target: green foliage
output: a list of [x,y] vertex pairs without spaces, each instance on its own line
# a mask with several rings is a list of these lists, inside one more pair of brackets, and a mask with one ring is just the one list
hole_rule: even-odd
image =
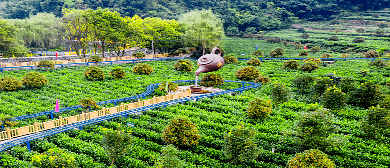
[[229,54],[223,57],[224,59],[225,64],[233,64],[238,62],[238,61],[237,57],[233,54]]
[[349,102],[352,102],[350,103],[360,107],[366,108],[377,105],[380,102],[382,98],[382,94],[380,90],[380,86],[371,81],[367,81],[369,82],[361,83],[358,87],[351,95]]
[[136,65],[133,69],[133,73],[135,74],[144,75],[148,75],[152,73],[153,71],[152,67],[148,64],[142,63],[140,63]]
[[378,106],[373,106],[369,108],[367,115],[366,115],[361,123],[362,129],[367,138],[372,139],[378,139],[383,136],[389,133],[387,129],[389,128],[390,124],[390,117],[389,108]]
[[252,66],[260,66],[262,62],[257,58],[251,58],[247,63],[247,65]]
[[365,59],[366,58],[376,58],[380,57],[380,56],[379,52],[374,50],[371,50],[367,52],[364,54]]
[[123,69],[124,68],[119,67],[115,67],[115,69],[114,67],[110,73],[110,76],[116,79],[121,79],[126,77],[125,72]]
[[345,77],[343,78],[342,78],[338,85],[339,89],[340,88],[342,92],[346,93],[350,93],[356,90],[354,89],[357,89],[357,83],[355,79],[351,77]]
[[325,54],[321,55],[321,58],[329,58],[334,57],[330,54]]
[[302,43],[300,42],[294,42],[293,44],[295,49],[301,49],[302,45]]
[[320,51],[321,49],[321,48],[317,46],[312,48],[309,50],[313,53],[316,53]]
[[162,153],[161,154],[154,166],[154,167],[161,168],[180,168],[185,166],[185,162],[178,157],[179,153],[179,150],[177,149],[172,145],[166,145],[168,146],[164,146],[161,150]]
[[83,76],[88,80],[95,81],[99,81],[104,79],[104,73],[102,69],[100,67],[96,66],[89,66],[88,69],[87,67]]
[[378,27],[382,29],[387,28],[390,26],[386,23],[382,22],[378,24]]
[[330,159],[329,160],[328,155],[317,149],[312,149],[308,150],[303,151],[305,152],[299,153],[298,153],[292,158],[288,161],[287,166],[290,168],[335,168],[336,166],[334,162]]
[[298,69],[300,65],[296,60],[291,60],[287,61],[283,64],[282,69],[287,69],[285,70],[294,69]]
[[328,87],[332,87],[333,85],[333,79],[331,79],[328,77],[320,77],[315,80],[313,86],[311,88],[311,93],[314,95],[312,95],[315,100],[319,98],[327,89]]
[[304,33],[299,37],[306,39],[307,39],[311,36],[307,33]]
[[330,41],[339,41],[338,37],[336,36],[332,36],[327,40]]
[[102,60],[102,58],[98,55],[93,55],[89,57],[88,62],[101,62]]
[[263,57],[264,56],[263,51],[262,51],[258,49],[259,50],[256,50],[252,53],[250,54],[257,57]]
[[256,98],[250,102],[247,110],[247,114],[249,118],[256,119],[264,119],[268,117],[271,114],[272,110],[272,106],[271,101],[263,99],[264,98]]
[[16,125],[17,124],[19,123],[15,121],[14,122],[14,117],[10,116],[11,115],[0,114],[0,126],[8,127],[12,127]]
[[357,31],[355,32],[360,33],[365,33],[365,30],[363,28],[359,28],[355,30]]
[[299,94],[300,93],[307,93],[314,83],[314,82],[316,78],[310,75],[306,74],[303,75],[298,77],[293,81],[293,85],[297,88]]
[[247,81],[252,80],[258,77],[259,77],[260,73],[260,71],[256,68],[252,66],[248,67],[245,67],[241,69],[236,72],[236,77],[241,80]]
[[277,37],[273,38],[268,38],[267,37],[266,42],[271,43],[281,43],[282,42],[281,38]]
[[101,142],[107,154],[111,161],[111,165],[109,166],[113,166],[115,162],[124,157],[127,152],[130,151],[130,147],[132,140],[132,138],[129,133],[126,132],[122,130],[120,130],[116,131],[108,130],[104,132],[104,134],[103,138]]
[[207,73],[209,74],[205,74],[199,82],[200,85],[207,87],[213,87],[222,85],[224,83],[224,79],[223,78],[220,74],[212,73]]
[[358,37],[356,38],[351,42],[356,43],[361,43],[365,42],[365,41],[363,37]]
[[179,60],[174,64],[174,68],[178,71],[185,72],[192,72],[193,66],[192,62],[190,60],[182,59],[180,60]]
[[79,101],[79,105],[80,105],[85,109],[86,109],[88,113],[89,109],[97,109],[100,107],[97,104],[96,100],[95,99],[90,97],[85,97],[87,98],[82,99]]
[[260,83],[265,84],[270,82],[271,80],[269,77],[265,76],[260,76],[255,79],[255,83]]
[[198,144],[201,137],[197,128],[195,124],[194,124],[186,117],[179,116],[171,120],[170,121],[165,129],[164,129],[162,137],[165,142],[169,144],[172,144],[178,147],[189,147]]
[[72,168],[76,167],[77,164],[76,159],[72,156],[66,153],[61,149],[57,148],[54,148],[50,149],[43,154],[39,155],[33,155],[31,159],[31,163],[35,166],[41,168],[55,168],[59,167],[64,168]]
[[301,27],[297,29],[297,32],[300,33],[305,33],[305,29],[302,27]]
[[271,52],[270,55],[272,57],[282,57],[284,54],[284,50],[281,48],[277,48]]
[[311,61],[306,61],[300,68],[300,70],[309,72],[309,73],[315,70],[319,69],[319,64],[315,63],[317,62]]
[[288,101],[290,97],[290,89],[284,84],[277,81],[273,83],[271,89],[272,95],[272,100],[275,104],[279,104]]
[[17,35],[17,30],[15,26],[7,21],[0,18],[0,53],[1,51],[3,57],[5,58],[14,57],[12,56],[19,57],[24,56],[27,52],[27,48],[18,41],[15,36]]
[[389,63],[387,61],[380,59],[376,59],[369,63],[370,66],[375,66],[379,68],[384,68],[389,66]]
[[245,127],[242,123],[241,125],[230,130],[228,134],[225,134],[225,142],[223,146],[222,150],[224,154],[231,163],[236,164],[254,161],[260,153],[260,151],[255,142],[256,133],[257,133],[255,129]]
[[324,107],[330,109],[337,109],[342,107],[346,104],[347,100],[346,94],[341,91],[341,89],[340,89],[335,86],[325,89],[327,90],[324,92],[320,98],[320,100]]
[[0,89],[4,91],[14,91],[20,89],[22,86],[22,82],[13,77],[6,76],[2,78],[0,78]]
[[298,121],[297,130],[298,142],[302,149],[306,150],[309,149],[321,149],[321,150],[325,149],[330,145],[331,145],[327,138],[331,134],[335,131],[335,127],[333,125],[333,121],[334,117],[328,110],[324,109],[317,109],[319,110],[304,112],[306,113],[301,114]]
[[142,59],[146,57],[144,56],[146,56],[144,52],[135,52],[135,54],[134,52],[132,56],[136,57],[138,59]]
[[159,85],[158,89],[163,92],[166,92],[171,91],[175,92],[177,91],[179,87],[177,83],[171,82],[169,80],[168,85],[168,91],[166,91],[166,84],[167,84],[165,80],[164,82]]
[[54,62],[53,62],[49,60],[40,60],[38,63],[37,67],[41,68],[45,68],[46,70],[49,69],[53,69],[55,65]]
[[308,57],[309,55],[307,51],[303,51],[299,53],[299,56]]
[[48,81],[44,75],[37,72],[30,72],[26,74],[25,75],[22,80],[22,83],[25,87],[30,88],[38,88],[42,87],[48,83]]

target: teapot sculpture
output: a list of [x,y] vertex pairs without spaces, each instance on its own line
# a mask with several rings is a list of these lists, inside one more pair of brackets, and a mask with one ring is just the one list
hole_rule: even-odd
[[[219,48],[218,47],[214,47],[216,48],[213,48],[210,54],[207,54],[200,57],[197,62],[199,67],[195,72],[196,77],[197,76],[201,73],[203,73],[215,71],[219,69],[223,66],[224,66],[224,60],[221,56],[221,52]],[[219,51],[218,55],[214,52]]]

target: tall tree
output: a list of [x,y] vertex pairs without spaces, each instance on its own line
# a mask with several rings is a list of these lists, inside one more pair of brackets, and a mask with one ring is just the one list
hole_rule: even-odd
[[63,18],[64,23],[64,27],[66,28],[68,35],[68,39],[71,43],[72,44],[72,48],[76,51],[76,54],[80,57],[79,49],[79,45],[82,49],[82,54],[84,58],[87,51],[87,48],[89,43],[92,39],[93,38],[91,32],[91,24],[88,23],[87,20],[84,15],[85,11],[81,10],[71,9],[73,10],[65,9]]
[[25,56],[28,50],[22,43],[22,42],[16,40],[15,37],[15,33],[17,32],[17,28],[12,24],[7,22],[6,20],[0,19],[0,51],[3,55],[3,57],[11,57],[15,56],[16,57],[20,57]]

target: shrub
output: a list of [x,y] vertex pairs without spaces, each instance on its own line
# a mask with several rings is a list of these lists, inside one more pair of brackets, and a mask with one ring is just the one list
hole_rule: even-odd
[[333,85],[333,80],[328,77],[320,77],[315,80],[313,86],[311,87],[311,91],[314,99],[316,100],[318,98],[325,92],[328,87],[332,87]]
[[305,62],[300,68],[300,70],[304,71],[308,71],[309,73],[315,70],[319,69],[319,64],[316,63],[312,61],[308,61],[310,62]]
[[282,67],[282,68],[287,70],[290,69],[298,69],[300,65],[296,60],[290,60],[286,62],[285,62]]
[[77,163],[75,158],[69,154],[65,153],[62,149],[56,148],[52,148],[54,149],[50,149],[42,154],[37,154],[32,156],[31,161],[32,165],[36,167],[43,168],[55,168],[59,167],[64,168],[72,168],[77,167]]
[[225,62],[225,64],[233,64],[238,62],[238,61],[237,57],[233,54],[229,54],[223,57]]
[[324,109],[317,109],[319,110],[305,112],[305,113],[301,114],[298,120],[297,130],[298,142],[302,149],[306,150],[307,149],[326,149],[330,144],[327,138],[331,134],[335,131],[335,127],[333,125],[333,121],[334,117],[328,110]]
[[305,33],[305,29],[302,27],[300,28],[298,28],[297,31],[299,33]]
[[363,28],[359,28],[355,30],[357,31],[355,32],[360,33],[365,33],[365,30]]
[[300,153],[298,153],[292,158],[288,161],[287,166],[290,168],[335,168],[336,166],[332,160],[328,158],[328,156],[326,154],[321,151],[317,149],[311,149],[309,150],[305,150],[304,152]]
[[162,137],[164,141],[168,143],[168,144],[172,144],[179,147],[187,147],[198,144],[201,137],[197,128],[196,129],[196,125],[191,122],[187,117],[183,117],[179,116],[171,120],[170,121],[165,129],[164,129]]
[[361,83],[355,91],[351,94],[349,102],[350,102],[355,105],[361,107],[366,108],[377,105],[380,102],[382,98],[382,94],[380,91],[380,87],[373,82],[371,81],[367,81],[369,82]]
[[10,116],[11,115],[0,114],[0,126],[7,127],[12,127],[16,125],[17,124],[18,124],[15,120],[14,122],[14,117]]
[[244,162],[251,162],[257,158],[260,153],[259,147],[258,149],[255,139],[257,133],[255,129],[247,128],[241,124],[241,125],[230,130],[228,134],[225,134],[225,142],[222,149],[223,153],[230,162],[234,164],[238,164]]
[[264,119],[268,117],[271,114],[272,110],[272,106],[271,101],[260,98],[255,98],[254,100],[249,103],[249,106],[247,112],[248,117],[254,119]]
[[263,57],[264,55],[262,51],[258,49],[259,50],[257,50],[250,54],[257,57]]
[[281,43],[285,46],[286,46],[290,44],[288,41],[284,41]]
[[357,83],[355,79],[351,77],[345,77],[343,78],[342,78],[338,85],[342,92],[346,93],[350,93],[356,90],[354,89],[357,89]]
[[178,60],[174,65],[175,70],[183,72],[192,72],[193,66],[192,62],[190,60],[180,59],[182,60]]
[[180,168],[185,166],[185,162],[178,157],[179,153],[180,153],[178,149],[177,149],[172,145],[166,145],[168,146],[164,146],[161,150],[161,154],[154,166],[154,167],[159,168]]
[[96,81],[101,80],[105,79],[104,78],[104,74],[103,70],[99,67],[95,66],[89,66],[86,70],[84,74],[84,77],[88,80]]
[[129,150],[130,152],[130,147],[132,140],[132,138],[129,133],[127,133],[124,131],[118,131],[106,130],[103,135],[103,140],[102,138],[101,143],[111,161],[110,166],[113,166],[115,161],[118,161],[121,157],[122,159]]
[[281,48],[277,48],[271,52],[270,55],[272,57],[282,57],[284,54],[284,50]]
[[[172,91],[175,92],[177,91],[179,87],[178,84],[170,81],[168,83],[168,91]],[[166,89],[167,83],[166,81],[162,83],[161,83],[158,88],[159,90],[163,92],[167,92]]]
[[319,59],[313,58],[309,58],[302,61],[305,62],[313,62],[317,64],[321,64],[323,62]]
[[365,41],[363,37],[358,37],[356,38],[351,42],[356,43],[361,43],[365,42]]
[[6,76],[0,79],[0,89],[4,91],[14,91],[20,89],[22,86],[22,82],[13,77]]
[[145,58],[146,54],[142,52],[135,52],[135,54],[134,52],[132,56],[137,57],[135,58],[140,59]]
[[309,55],[307,51],[304,51],[300,52],[299,56],[308,57]]
[[332,109],[337,109],[343,107],[347,101],[346,96],[346,94],[341,91],[341,89],[335,87],[337,86],[334,86],[326,89],[326,90],[320,98],[321,102],[325,108]]
[[287,102],[290,97],[290,90],[285,84],[278,82],[274,82],[271,88],[272,95],[272,99],[275,104],[284,103],[282,102]]
[[321,48],[317,46],[312,48],[309,50],[313,53],[316,53],[320,51],[321,49]]
[[334,57],[330,54],[325,54],[321,55],[321,58],[329,58]]
[[330,41],[339,41],[338,37],[336,36],[332,36],[327,40]]
[[302,43],[300,42],[294,42],[293,44],[295,49],[300,49],[302,47]]
[[258,59],[257,58],[254,58],[250,59],[247,63],[247,65],[252,66],[260,66],[262,62]]
[[236,77],[241,80],[247,81],[252,80],[258,77],[259,77],[260,73],[260,71],[256,68],[252,66],[248,67],[245,67],[241,69],[236,72]]
[[271,79],[269,77],[265,76],[260,76],[255,79],[255,83],[260,83],[265,84],[271,81]]
[[133,69],[133,73],[137,74],[142,75],[146,74],[147,75],[151,74],[153,71],[152,67],[148,64],[140,63],[136,65]]
[[374,50],[371,50],[367,52],[364,54],[365,59],[366,58],[378,58],[380,56],[379,52]]
[[378,27],[382,29],[384,28],[388,28],[390,26],[386,23],[382,22],[378,24]]
[[205,74],[199,82],[200,85],[207,87],[211,87],[218,86],[223,84],[224,80],[220,74],[212,73],[207,73],[209,74]]
[[306,39],[310,37],[311,36],[307,33],[303,33],[300,37]]
[[310,75],[304,75],[297,77],[293,82],[293,87],[294,85],[297,89],[299,94],[300,93],[307,93],[313,84],[316,78]]
[[383,136],[386,132],[390,125],[390,116],[389,109],[384,107],[378,106],[374,107],[374,106],[369,108],[367,115],[366,115],[361,123],[364,134],[370,139],[378,139]]
[[379,30],[375,31],[374,35],[377,36],[381,36],[385,33],[384,32],[383,30]]
[[40,60],[38,63],[37,67],[40,68],[45,68],[46,70],[49,69],[53,69],[55,65],[54,62],[47,60]]
[[343,77],[337,76],[332,72],[330,72],[326,74],[325,73],[324,77],[328,77],[333,80],[333,84],[337,85],[341,80]]
[[278,37],[274,37],[276,38],[268,38],[264,41],[271,43],[280,43],[283,41]]
[[102,60],[102,58],[98,55],[93,55],[89,57],[88,62],[101,62]]
[[94,98],[88,97],[83,99],[82,98],[79,102],[79,106],[80,104],[85,110],[86,108],[87,113],[90,109],[97,109],[100,107],[97,104],[97,103]]
[[22,80],[22,83],[25,87],[30,88],[38,88],[42,87],[48,83],[48,82],[44,75],[41,74],[37,72],[30,72],[26,74],[25,74]]
[[388,62],[381,59],[376,59],[368,64],[371,66],[375,66],[381,68],[387,67],[388,66]]
[[342,58],[348,58],[349,56],[349,54],[342,54]]
[[110,73],[110,76],[116,79],[120,79],[125,78],[126,74],[125,76],[125,71],[120,67],[115,67],[115,69],[114,67]]

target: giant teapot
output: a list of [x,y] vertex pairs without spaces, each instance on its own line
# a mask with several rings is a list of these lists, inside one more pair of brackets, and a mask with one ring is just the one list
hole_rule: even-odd
[[[218,47],[214,47],[216,48],[213,48],[210,54],[208,54],[201,56],[198,60],[198,64],[199,68],[195,71],[195,75],[197,76],[201,73],[203,73],[215,71],[219,69],[223,66],[224,66],[224,60],[221,56],[221,52],[219,48]],[[219,50],[218,54],[214,53]]]

